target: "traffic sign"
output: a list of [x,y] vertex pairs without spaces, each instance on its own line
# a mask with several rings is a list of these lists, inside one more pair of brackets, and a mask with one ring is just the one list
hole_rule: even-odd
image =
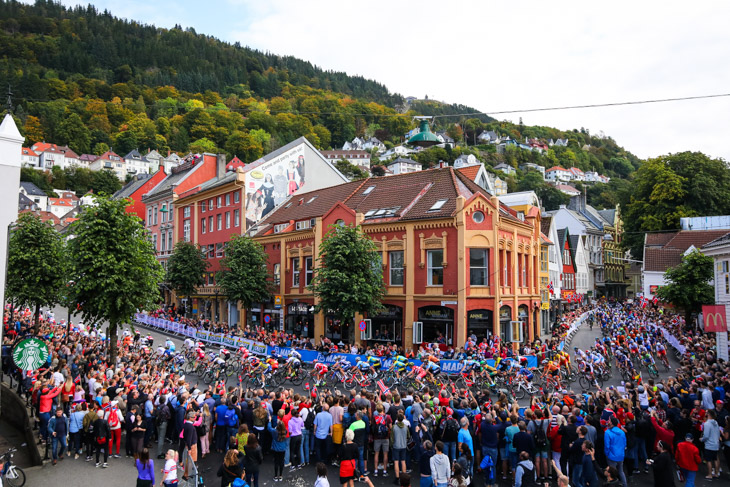
[[47,346],[42,340],[35,338],[31,338],[22,341],[14,348],[12,356],[15,363],[21,370],[28,371],[36,370],[46,363],[49,353]]
[[366,331],[367,327],[367,323],[365,321],[361,321],[359,324],[360,331]]
[[269,324],[271,320],[271,319],[270,315],[266,314],[265,316],[264,314],[264,322],[265,324]]

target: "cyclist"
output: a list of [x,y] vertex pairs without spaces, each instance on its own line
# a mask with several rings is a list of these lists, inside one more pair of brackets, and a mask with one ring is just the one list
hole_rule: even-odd
[[517,373],[518,377],[523,377],[527,382],[531,382],[534,376],[532,371],[526,366],[528,361],[526,357],[522,357],[519,362],[520,367]]
[[376,372],[380,370],[382,364],[380,358],[373,355],[368,355],[367,357],[367,361]]
[[409,362],[406,357],[401,355],[394,356],[393,362],[391,366],[388,371],[395,370],[396,377],[400,379],[400,374],[405,371],[407,367]]
[[287,374],[291,377],[296,374],[296,371],[300,368],[301,362],[301,354],[295,350],[292,349],[286,361],[286,366]]
[[353,376],[361,380],[366,378],[365,373],[371,371],[375,372],[369,362],[361,360],[359,357],[355,365],[355,370]]
[[436,362],[432,361],[429,360],[425,365],[424,367],[427,372],[427,374],[431,379],[435,379],[436,376],[440,373],[441,369],[440,365]]
[[[352,365],[346,357],[345,355],[339,355],[331,367],[333,371],[338,371],[342,377],[347,371],[351,369]],[[315,367],[316,369],[316,364]]]
[[666,352],[666,348],[664,346],[661,342],[657,341],[656,346],[656,352],[658,356],[662,361],[667,368],[667,369],[671,369]]
[[165,348],[172,351],[173,353],[175,350],[175,345],[170,338],[167,338],[165,344]]
[[328,371],[327,365],[321,362],[317,362],[314,367],[314,370],[317,374],[315,378],[315,385],[319,385],[324,382],[324,379]]
[[466,360],[461,360],[462,368],[460,373],[465,375],[468,373],[471,377],[472,381],[475,380],[476,372],[482,368],[479,361],[473,359],[472,356],[468,356]]
[[422,366],[414,366],[410,370],[407,375],[413,377],[420,385],[422,390],[425,386],[423,380],[429,372]]
[[649,351],[648,349],[644,348],[643,348],[641,352],[641,359],[644,365],[648,368],[649,365],[655,365],[655,361],[653,356]]
[[182,347],[184,351],[192,350],[195,344],[194,340],[189,337],[185,339],[183,343],[183,347]]

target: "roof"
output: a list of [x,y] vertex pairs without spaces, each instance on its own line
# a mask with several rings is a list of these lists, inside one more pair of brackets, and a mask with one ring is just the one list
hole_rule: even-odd
[[55,225],[60,224],[60,220],[57,216],[52,213],[47,211],[31,210],[20,210],[19,214],[31,213],[32,214],[38,216],[43,223],[50,220]]
[[345,150],[339,149],[337,150],[324,150],[320,151],[322,155],[328,158],[336,157],[340,156],[344,157],[356,155],[370,157],[370,152],[363,150]]
[[38,157],[38,154],[31,149],[29,148],[24,148],[26,147],[22,148],[22,154],[25,155]]
[[583,171],[576,167],[572,167],[568,169],[570,170],[569,171],[574,174],[584,174]]
[[541,232],[546,235],[550,235],[550,229],[552,218],[553,217],[549,216],[543,215],[541,221]]
[[481,165],[472,165],[470,166],[466,166],[458,168],[456,170],[471,180],[475,180],[479,172]]
[[559,184],[554,187],[557,189],[564,192],[574,192],[580,195],[580,191],[576,188],[570,185],[564,184]]
[[569,172],[566,169],[560,166],[554,166],[546,170],[546,172],[557,171],[557,170]]
[[726,234],[710,242],[703,246],[703,248],[712,248],[720,246],[725,244],[730,243],[730,233],[726,233]]
[[19,201],[18,199],[19,208],[22,207],[26,206],[33,207],[36,205],[35,202],[22,193],[19,193]]
[[145,160],[141,154],[137,149],[134,149],[131,151],[122,158],[126,159],[132,159]]
[[[681,231],[664,233],[659,236],[653,232],[646,235],[646,243],[644,259],[644,271],[662,272],[681,263],[682,257],[686,250],[692,246],[696,248],[700,248],[713,241],[721,238],[727,235],[727,230],[700,230],[696,231]],[[656,242],[664,242],[663,245]]]
[[229,161],[226,166],[226,171],[234,171],[239,167],[244,167],[245,163],[236,156],[234,156],[234,158]]
[[71,199],[61,198],[49,198],[49,205],[54,206],[63,206],[70,207],[74,206],[72,201]]
[[579,246],[580,236],[578,235],[571,235],[569,238],[569,246],[574,253],[578,253],[577,252]]
[[616,209],[607,209],[605,210],[597,210],[597,212],[609,225],[613,226],[616,219]]
[[99,156],[92,154],[83,154],[78,158],[82,161],[94,162],[95,160],[99,158]]
[[546,234],[542,232],[541,231],[540,236],[543,242],[549,245],[554,245],[554,243],[545,235]]
[[32,182],[20,182],[20,186],[25,190],[26,194],[34,196],[47,196],[46,193],[39,188]]
[[115,199],[122,199],[130,197],[147,182],[148,179],[152,178],[153,174],[141,173],[136,175],[131,181],[126,184],[112,196]]

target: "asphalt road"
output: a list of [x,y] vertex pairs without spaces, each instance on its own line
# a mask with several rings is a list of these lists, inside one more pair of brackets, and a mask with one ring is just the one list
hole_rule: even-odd
[[[94,464],[83,461],[83,457],[78,460],[68,457],[56,466],[47,463],[43,466],[27,469],[29,486],[54,485],[76,486],[101,485],[112,487],[132,486],[136,478],[136,471],[133,461],[126,458],[110,459],[108,469],[95,468]],[[222,461],[222,454],[213,453],[199,461],[199,470],[206,486],[220,486],[216,473]],[[285,468],[284,479],[286,485],[301,487],[312,486],[317,477],[313,465],[293,472]],[[591,330],[586,326],[575,334],[571,346],[583,348],[590,347],[600,332],[598,326]],[[267,487],[274,484],[271,480],[273,476],[273,460],[267,456],[261,468],[259,485]],[[638,487],[653,485],[653,474],[641,474],[633,476],[629,481],[629,485]],[[377,487],[393,485],[393,471],[391,467],[388,478],[379,477],[371,479]],[[339,484],[337,467],[328,466],[328,477],[332,487]],[[695,484],[701,487],[709,487],[711,482],[704,479],[704,467],[702,467]],[[416,464],[412,473],[413,478],[412,485],[418,485],[418,472]],[[477,475],[472,485],[482,487],[484,483],[482,476]],[[150,331],[153,337],[164,342],[165,336],[157,331]],[[154,459],[158,473],[164,462]],[[609,381],[609,385],[620,385],[620,378]],[[501,487],[509,487],[510,482],[498,480]],[[715,481],[715,485],[729,485],[724,481]],[[183,342],[173,337],[177,347]],[[672,367],[676,366],[676,362],[672,362]],[[724,472],[729,469],[724,465]],[[159,473],[156,480],[159,484]]]

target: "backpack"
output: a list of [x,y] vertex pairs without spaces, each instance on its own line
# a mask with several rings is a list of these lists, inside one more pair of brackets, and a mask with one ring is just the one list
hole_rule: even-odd
[[374,420],[375,434],[377,439],[384,439],[388,438],[388,429],[387,422],[384,415],[377,414],[379,415],[375,415]]
[[543,427],[544,423],[544,418],[539,424],[533,420],[533,422],[536,426],[536,430],[533,436],[536,447],[540,449],[544,448],[548,445],[548,441],[546,433]]
[[315,414],[311,409],[307,409],[308,413],[305,422],[304,420],[304,425],[305,429],[309,431],[313,431],[314,424]]
[[118,411],[116,407],[112,406],[113,407],[110,407],[108,411],[109,415],[107,421],[109,425],[110,429],[112,429],[119,425],[119,420],[117,412]]
[[229,410],[228,408],[224,416],[224,417],[226,421],[226,425],[229,427],[236,427],[238,424],[238,416],[236,413],[235,409],[230,408]]
[[159,423],[168,422],[171,417],[169,403],[165,403],[160,407],[158,409],[157,420],[158,418]]
[[457,441],[458,437],[459,428],[459,424],[452,418],[447,418],[443,424],[443,428],[442,440],[445,442],[452,442]]
[[494,464],[493,460],[489,454],[483,456],[484,457],[480,465],[480,469],[481,468],[485,475],[485,480],[487,484],[493,484],[495,477],[495,471]]

